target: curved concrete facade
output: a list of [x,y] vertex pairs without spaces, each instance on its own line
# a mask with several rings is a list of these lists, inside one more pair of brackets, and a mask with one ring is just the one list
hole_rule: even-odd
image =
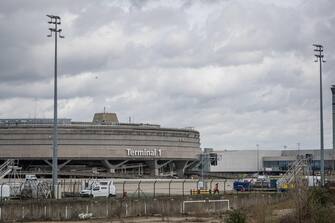
[[[58,128],[58,154],[59,160],[68,161],[68,165],[74,162],[77,164],[85,164],[85,161],[102,161],[103,165],[109,169],[114,169],[121,168],[127,163],[141,163],[149,168],[156,169],[163,166],[161,164],[174,162],[174,168],[181,168],[184,170],[190,162],[197,160],[201,152],[200,145],[200,135],[198,131],[191,129],[162,128],[158,125],[140,124],[105,123],[85,122],[72,122],[68,119],[59,122]],[[14,159],[24,161],[36,161],[41,160],[47,163],[52,159],[52,121],[41,120],[36,123],[32,123],[32,120],[5,121],[0,122],[0,155],[1,159]]]
[[[180,129],[154,128],[138,125],[84,125],[73,124],[69,125],[59,125],[59,159],[114,159],[135,158],[152,159],[153,157],[164,159],[196,159],[200,151],[199,132],[192,130]],[[32,159],[49,159],[52,155],[52,125],[18,125],[16,126],[8,126],[0,128],[0,157],[7,159]],[[161,154],[154,155],[132,154],[131,150],[155,150],[161,150]]]

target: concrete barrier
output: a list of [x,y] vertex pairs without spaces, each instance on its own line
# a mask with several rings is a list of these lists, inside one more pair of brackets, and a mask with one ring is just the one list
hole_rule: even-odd
[[[171,216],[179,216],[185,213],[194,213],[199,216],[212,215],[214,209],[216,214],[228,210],[227,202],[214,202],[213,200],[229,199],[229,205],[234,208],[254,206],[258,203],[275,203],[281,200],[285,200],[287,195],[275,193],[271,194],[249,193],[241,194],[228,194],[224,196],[213,195],[209,196],[204,195],[148,198],[143,197],[139,199],[135,198],[118,199],[114,198],[97,198],[95,199],[71,198],[56,200],[49,199],[37,200],[11,200],[0,203],[0,222],[17,221],[32,221],[55,220],[76,220],[88,218],[118,218],[142,216],[160,216],[164,217]],[[184,210],[183,205],[186,201],[190,201],[201,200],[204,202],[192,202],[196,204],[187,206],[188,210]]]
[[[180,216],[183,212],[183,201],[186,201],[181,197],[173,197],[167,198],[163,198],[119,199],[108,198],[94,199],[72,199],[50,200],[37,200],[7,201],[0,204],[0,222],[15,221],[53,220],[72,220],[88,218],[106,218],[117,217],[121,218],[125,217],[144,216]],[[199,210],[195,210],[196,213],[201,214],[206,214],[205,209],[199,208]]]

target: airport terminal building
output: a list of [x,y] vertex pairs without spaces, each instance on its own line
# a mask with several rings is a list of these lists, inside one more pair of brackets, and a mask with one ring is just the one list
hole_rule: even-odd
[[[164,128],[159,125],[136,123],[120,123],[115,113],[97,113],[91,122],[75,122],[70,119],[58,119],[58,165],[60,177],[140,177],[144,176],[151,177],[178,176],[207,174],[217,176],[223,176],[226,172],[231,174],[266,172],[270,174],[278,174],[286,172],[298,157],[309,157],[311,171],[320,171],[320,150],[252,150],[248,149],[240,150],[234,150],[200,149],[200,132],[191,128]],[[49,177],[52,171],[53,119],[0,119],[0,180],[5,170],[4,164],[12,165],[11,161],[15,160],[21,168],[21,173],[26,173]],[[325,149],[325,170],[330,171],[334,169],[334,162],[335,154],[333,149]]]
[[[200,147],[200,132],[190,128],[164,128],[159,125],[136,123],[120,123],[115,113],[96,113],[92,122],[75,122],[70,119],[58,119],[58,143],[59,175],[64,177],[69,176],[87,177],[102,176],[124,176],[128,175],[137,176],[146,175],[155,176],[174,175],[183,176],[186,170],[193,167],[199,161]],[[0,119],[0,155],[2,162],[9,160],[18,160],[22,172],[27,172],[39,175],[51,175],[52,160],[52,143],[53,119]]]
[[[255,173],[259,172],[273,174],[285,173],[298,158],[306,159],[307,158],[310,160],[309,165],[310,171],[315,172],[320,172],[320,149],[298,150],[250,150],[246,149],[244,150],[231,150],[215,151],[217,158],[217,162],[208,162],[207,168],[210,173]],[[325,149],[325,171],[331,172],[335,166],[334,157],[335,159],[335,153],[333,149]]]

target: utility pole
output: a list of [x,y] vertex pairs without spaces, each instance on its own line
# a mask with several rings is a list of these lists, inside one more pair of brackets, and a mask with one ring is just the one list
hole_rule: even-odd
[[257,175],[259,175],[259,144],[256,144],[257,150]]
[[53,194],[53,198],[57,198],[57,194],[58,188],[57,189],[58,181],[58,131],[57,104],[57,37],[63,38],[65,37],[60,34],[62,30],[63,29],[58,29],[58,25],[62,24],[61,23],[61,19],[59,16],[51,15],[47,15],[50,19],[48,23],[54,25],[53,28],[49,28],[50,32],[50,34],[46,36],[51,38],[53,34],[55,39],[54,71],[54,110],[53,131],[53,146],[52,167],[52,183],[53,187],[52,190]]
[[201,167],[202,165],[201,172],[201,179],[203,187],[202,185],[203,188],[204,184],[204,153],[205,155],[204,151],[202,151],[201,158]]
[[314,51],[318,54],[315,54],[316,59],[315,62],[319,62],[320,70],[320,162],[321,182],[321,186],[324,187],[325,183],[325,179],[324,160],[324,144],[323,125],[323,107],[322,88],[322,63],[324,63],[325,62],[323,53],[323,46],[319,44],[313,44],[314,48],[315,47]]
[[335,161],[334,157],[335,153],[334,154],[335,150],[335,130],[334,132],[335,128],[335,85],[333,85],[331,86],[332,96],[332,123],[333,121],[332,126],[332,132],[333,148],[332,152],[333,156],[332,154],[333,159],[332,162],[332,167],[333,173],[334,175],[335,167]]

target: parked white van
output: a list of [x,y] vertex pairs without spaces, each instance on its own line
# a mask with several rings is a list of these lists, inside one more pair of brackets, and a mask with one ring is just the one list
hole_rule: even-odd
[[87,187],[80,192],[80,196],[85,197],[111,197],[116,196],[116,189],[114,183],[113,185],[113,180],[109,179],[96,179],[98,180],[90,181],[89,180]]
[[5,184],[1,185],[0,186],[0,198],[1,200],[5,199],[6,200],[10,198],[10,186]]

